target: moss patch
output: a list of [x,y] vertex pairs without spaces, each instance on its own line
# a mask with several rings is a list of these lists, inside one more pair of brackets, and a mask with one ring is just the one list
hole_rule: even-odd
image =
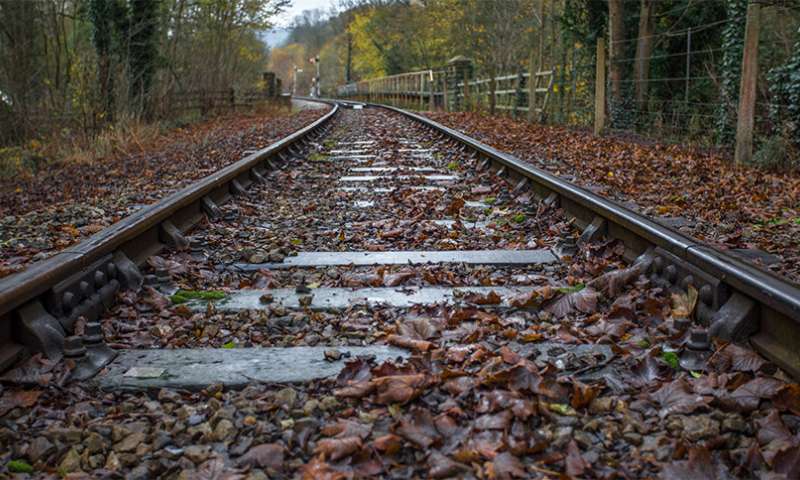
[[173,304],[180,304],[185,303],[191,300],[205,300],[209,301],[225,299],[226,295],[224,292],[215,290],[203,291],[179,290],[175,294],[170,297]]

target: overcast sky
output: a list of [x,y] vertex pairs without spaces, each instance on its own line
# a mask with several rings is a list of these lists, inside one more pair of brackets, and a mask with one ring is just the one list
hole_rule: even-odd
[[336,0],[293,0],[291,5],[279,18],[277,24],[281,27],[285,27],[289,25],[294,17],[301,14],[303,10],[321,9],[327,12],[331,6],[337,4]]

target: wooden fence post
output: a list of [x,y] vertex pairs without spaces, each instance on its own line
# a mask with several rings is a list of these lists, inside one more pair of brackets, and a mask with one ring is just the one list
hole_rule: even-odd
[[736,143],[734,161],[735,166],[750,162],[753,155],[753,136],[758,68],[758,46],[760,23],[760,5],[751,1],[748,5],[746,21],[741,80],[739,94],[739,105],[737,119]]
[[469,81],[470,81],[468,72],[465,69],[463,72],[463,85],[464,83],[463,94],[464,98],[463,101],[464,111],[471,111],[470,98],[470,92]]
[[493,70],[492,72],[490,82],[489,100],[490,114],[494,115],[496,112],[496,77]]
[[594,134],[600,136],[604,128],[606,98],[605,100],[606,87],[605,72],[606,74],[605,41],[603,37],[598,37],[597,41],[596,66],[595,97]]
[[529,60],[528,95],[528,107],[527,118],[529,122],[533,122],[536,114],[536,73],[538,69],[536,62],[536,52],[532,49]]
[[523,89],[524,77],[523,73],[520,69],[517,74],[513,110],[513,117],[518,118],[520,113],[520,109],[523,105],[524,91]]
[[424,110],[424,78],[425,74],[421,72],[418,76],[418,86],[419,98],[418,107],[420,111]]
[[446,113],[450,111],[449,105],[448,90],[447,71],[445,71],[444,78],[442,83],[443,87],[443,109]]
[[436,97],[437,87],[435,81],[436,76],[433,70],[431,70],[428,77],[429,81],[429,111],[436,111]]

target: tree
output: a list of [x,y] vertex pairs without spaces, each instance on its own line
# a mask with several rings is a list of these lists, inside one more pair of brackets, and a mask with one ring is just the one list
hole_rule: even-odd
[[650,63],[650,57],[652,53],[653,45],[654,20],[653,13],[654,0],[641,0],[640,4],[639,27],[638,31],[634,64],[635,100],[638,108],[643,108],[647,97]]
[[609,43],[609,74],[611,99],[612,105],[620,105],[622,102],[622,91],[623,65],[620,61],[623,57],[624,42],[625,38],[623,0],[608,0],[608,6],[609,30],[610,34]]
[[143,113],[146,117],[150,117],[152,113],[148,107],[148,101],[154,75],[156,70],[157,46],[158,0],[131,0],[131,7],[129,61],[129,75],[131,106],[134,111]]

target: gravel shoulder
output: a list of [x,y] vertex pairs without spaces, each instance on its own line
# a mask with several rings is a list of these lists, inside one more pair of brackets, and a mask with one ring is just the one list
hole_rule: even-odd
[[800,283],[800,173],[777,174],[747,167],[734,169],[720,153],[674,145],[640,142],[611,137],[598,138],[588,131],[556,126],[538,125],[503,117],[495,117],[471,113],[449,113],[427,112],[429,118],[462,132],[530,163],[651,217],[688,235],[757,264],[796,283]]
[[44,259],[74,244],[148,205],[244,157],[247,151],[260,149],[314,121],[327,111],[328,107],[314,109],[304,108],[297,111],[269,115],[243,114],[230,115],[168,132],[150,145],[141,146],[138,150],[89,163],[55,163],[48,170],[30,178],[0,179],[0,277],[24,270],[30,263]]

